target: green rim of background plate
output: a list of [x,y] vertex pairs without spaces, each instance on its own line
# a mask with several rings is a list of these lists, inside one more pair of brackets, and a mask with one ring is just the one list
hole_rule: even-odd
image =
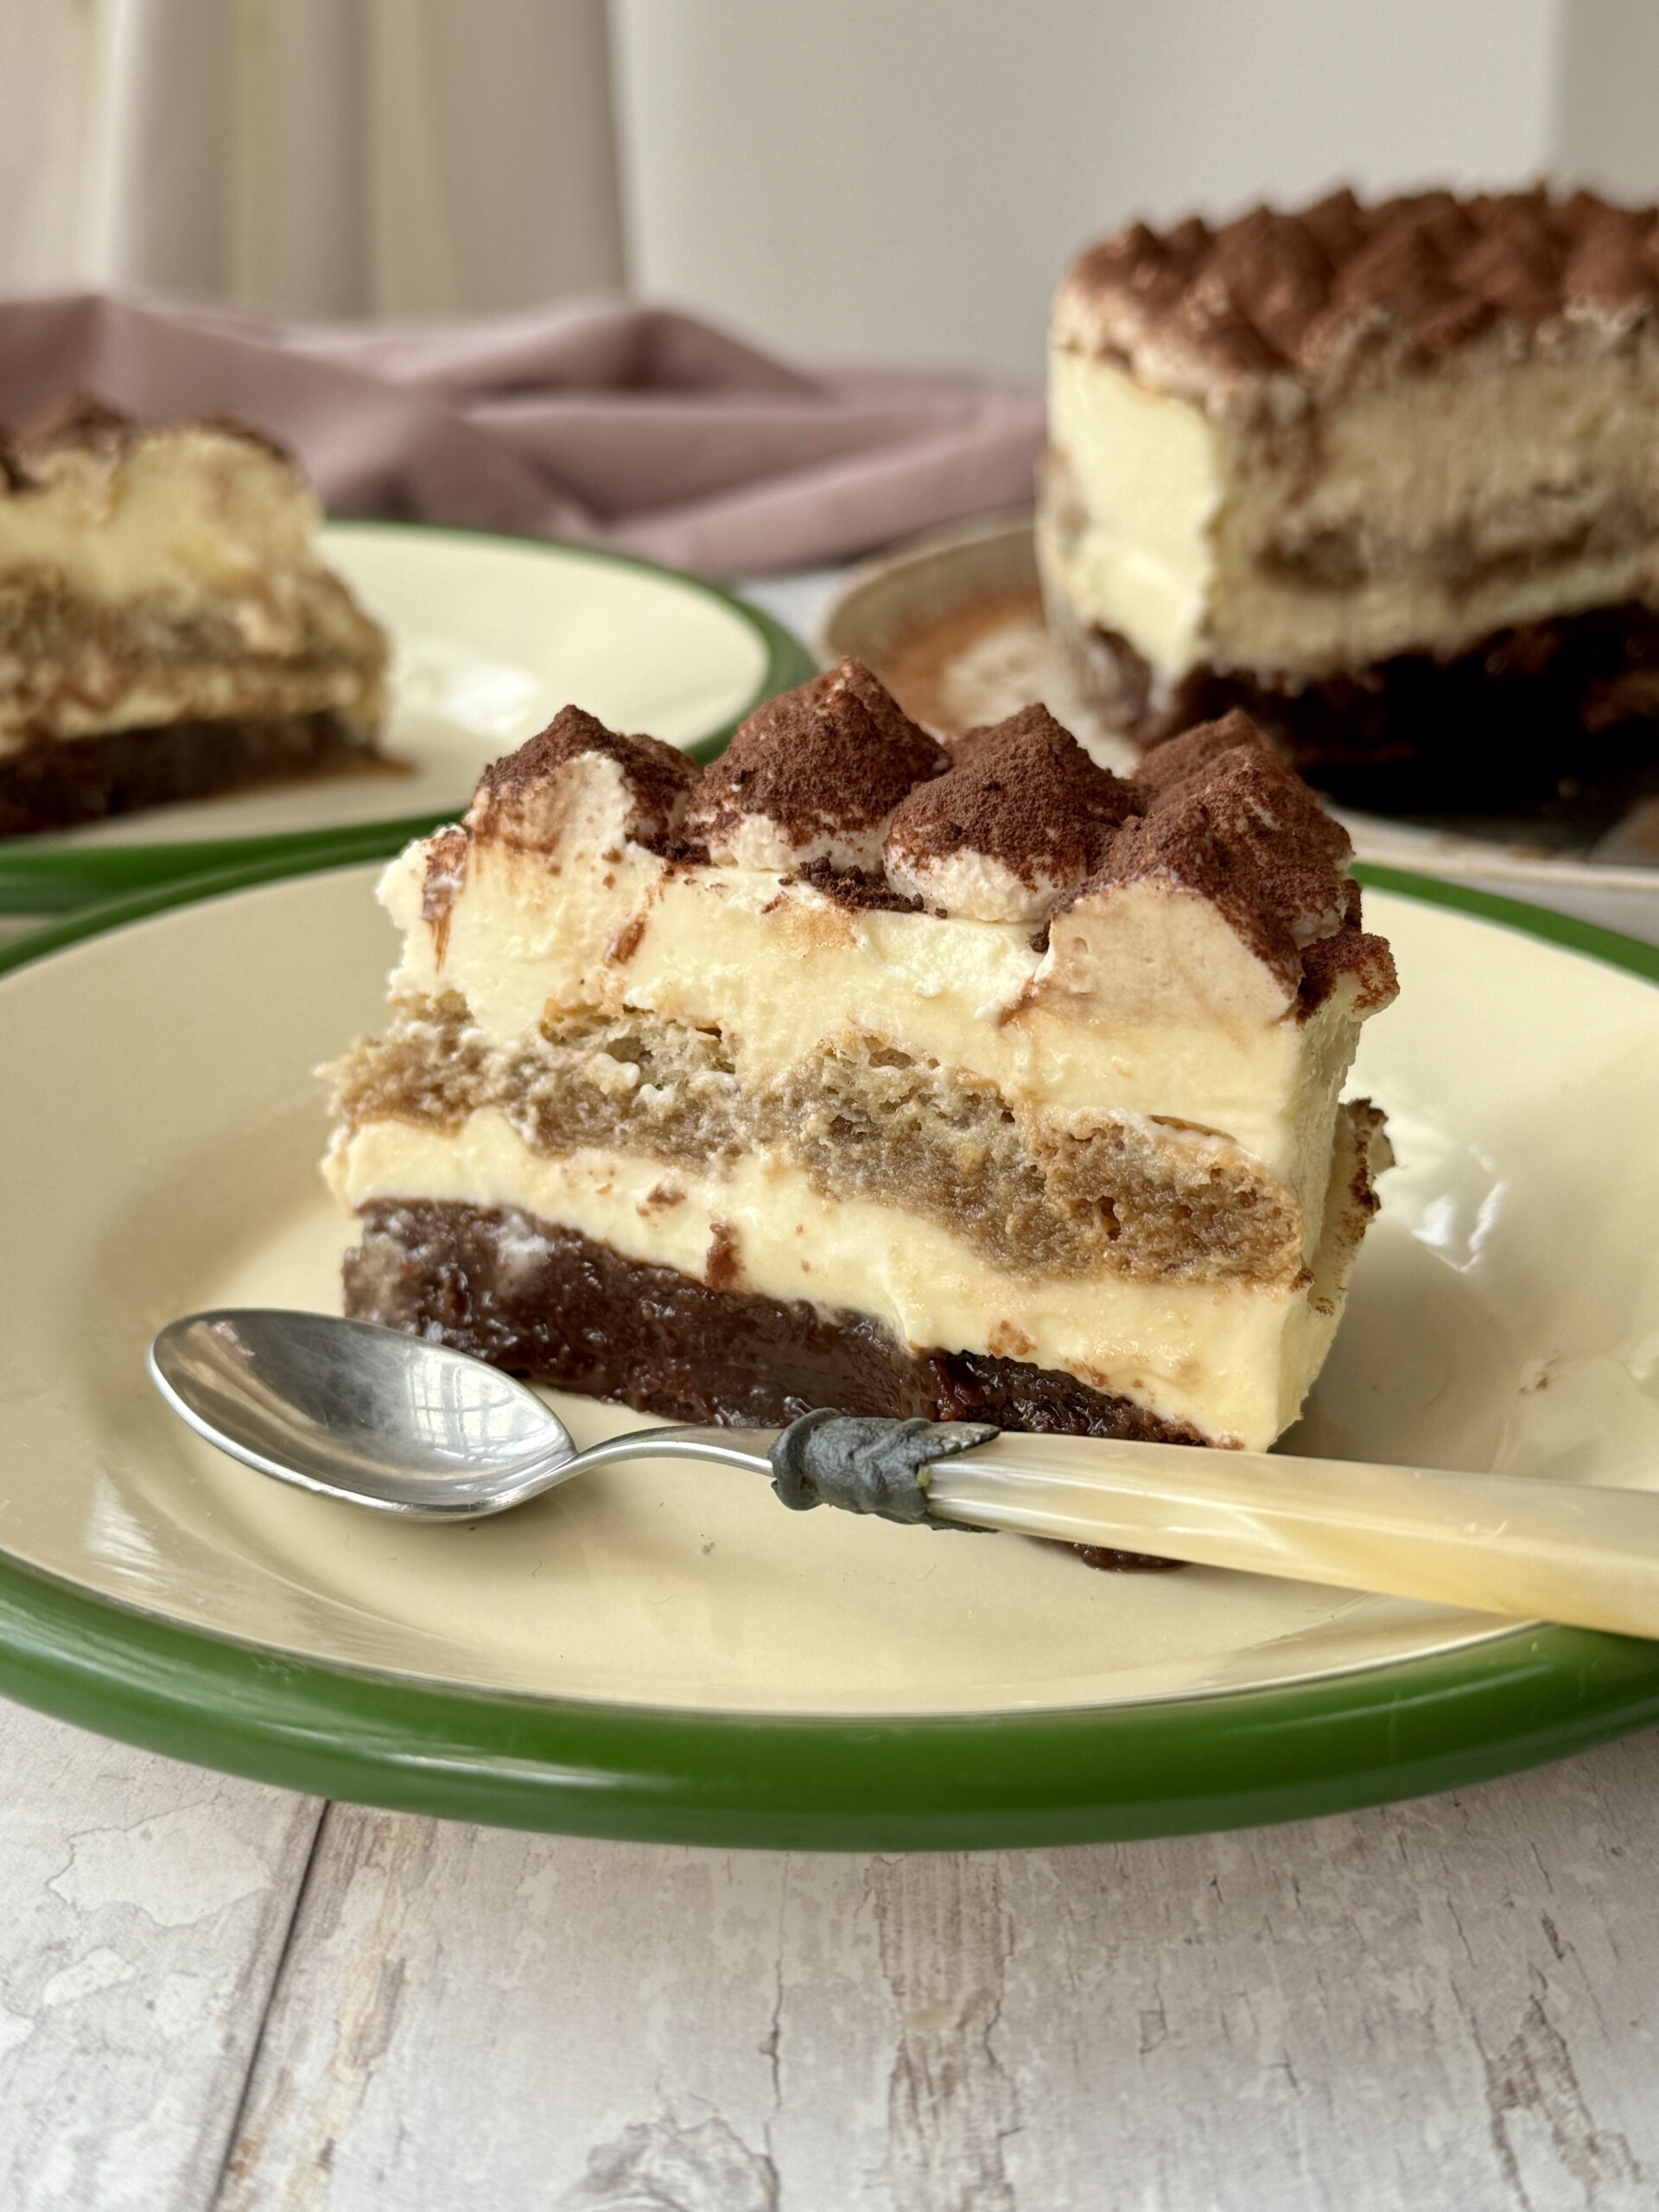
[[[78,1588],[0,1555],[0,1690],[22,1702],[148,1749],[307,1792],[475,1821],[619,1838],[734,1847],[869,1850],[990,1848],[1124,1839],[1232,1827],[1329,1813],[1484,1780],[1589,1747],[1659,1721],[1659,1643],[1549,1628],[1521,1628],[1448,1653],[1263,1689],[1119,1706],[955,1716],[810,1718],[674,1711],[489,1692],[318,1662],[183,1626]],[[1518,902],[1393,869],[1363,868],[1366,884],[1480,917],[1658,982],[1659,949]],[[0,973],[163,909],[345,862],[326,839],[309,852],[162,887],[80,915],[0,947]],[[385,834],[353,861],[386,856],[396,842]]]
[[[0,914],[61,913],[168,882],[264,861],[309,863],[322,840],[329,841],[341,863],[360,857],[358,849],[369,836],[401,844],[454,818],[453,810],[371,823],[244,838],[158,842],[143,845],[35,849],[29,839],[0,839]],[[703,762],[719,754],[740,723],[764,701],[808,679],[818,671],[815,657],[780,622],[739,595],[706,579],[633,556],[577,545],[446,526],[342,519],[329,527],[365,535],[392,532],[509,546],[553,558],[625,568],[677,583],[725,607],[760,639],[766,658],[757,686],[734,715],[682,747],[692,758]]]

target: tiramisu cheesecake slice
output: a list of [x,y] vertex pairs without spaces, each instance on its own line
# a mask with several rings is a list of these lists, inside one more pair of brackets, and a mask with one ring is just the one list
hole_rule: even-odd
[[387,641],[315,551],[319,510],[292,461],[258,435],[236,425],[203,423],[149,431],[91,403],[80,403],[0,454],[0,836],[55,829],[157,803],[190,798],[337,766],[375,752]]
[[1440,191],[1365,207],[1345,191],[1289,214],[1262,207],[1216,230],[1195,218],[1160,234],[1136,224],[1083,255],[1058,292],[1051,331],[1050,442],[1039,511],[1039,557],[1051,620],[1085,694],[1109,726],[1146,743],[1235,706],[1249,711],[1321,789],[1363,803],[1495,809],[1659,770],[1659,213],[1536,192],[1460,200]]
[[1377,1112],[1338,1101],[1361,1024],[1395,988],[1387,945],[1362,931],[1346,838],[1242,715],[1162,747],[1134,782],[1104,772],[1039,707],[945,750],[907,720],[867,670],[846,664],[761,709],[705,771],[652,738],[614,735],[575,708],[485,774],[466,823],[410,848],[386,872],[380,895],[406,938],[385,1035],[358,1045],[339,1069],[330,1179],[362,1231],[345,1265],[348,1313],[447,1341],[547,1381],[677,1418],[771,1424],[816,1406],[1084,1433],[1264,1446],[1294,1418],[1334,1332],[1383,1152]]

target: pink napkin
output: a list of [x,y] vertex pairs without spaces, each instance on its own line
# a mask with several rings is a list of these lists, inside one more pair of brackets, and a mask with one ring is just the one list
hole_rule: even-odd
[[394,517],[606,545],[725,577],[839,560],[933,524],[1027,499],[1042,434],[1042,397],[1032,387],[942,372],[795,370],[683,314],[604,300],[475,321],[353,327],[289,323],[227,311],[81,294],[0,300],[0,422],[21,428],[73,392],[88,393],[150,423],[229,413],[270,433],[297,454],[332,513]]

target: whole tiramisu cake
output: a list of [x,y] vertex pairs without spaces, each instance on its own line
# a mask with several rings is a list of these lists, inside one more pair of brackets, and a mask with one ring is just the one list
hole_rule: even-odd
[[1659,213],[1538,191],[1461,200],[1439,191],[1365,207],[1345,190],[1293,213],[1260,207],[1215,230],[1196,218],[1160,234],[1137,223],[1082,256],[1058,292],[1052,326],[1050,442],[1039,512],[1039,557],[1051,620],[1087,697],[1110,726],[1145,743],[1236,706],[1249,711],[1320,788],[1360,803],[1489,809],[1659,776]]
[[84,401],[0,453],[0,836],[55,829],[144,806],[313,772],[374,753],[379,721],[387,640],[315,552],[318,508],[292,461],[260,435],[236,425],[203,423],[146,431],[108,410]]
[[1338,1100],[1362,1021],[1395,993],[1388,946],[1362,931],[1346,838],[1242,715],[1184,735],[1125,782],[1099,768],[1040,707],[943,749],[855,662],[761,708],[705,771],[652,738],[615,735],[575,708],[484,775],[466,823],[410,848],[386,872],[380,896],[407,938],[387,1032],[336,1069],[338,1128],[327,1172],[362,1230],[344,1271],[348,1313],[442,1339],[548,1381],[678,1419],[778,1424],[813,1406],[1100,1434],[1265,1446],[1294,1417],[1332,1336],[1384,1151],[1376,1110]]

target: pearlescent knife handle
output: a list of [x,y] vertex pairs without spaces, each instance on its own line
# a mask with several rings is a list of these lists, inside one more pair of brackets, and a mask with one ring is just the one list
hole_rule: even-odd
[[1139,1552],[1198,1563],[1641,1637],[1659,1637],[1659,1493],[1528,1478],[1169,1446],[1004,1433],[993,1442],[934,1464],[927,1474],[930,1517]]

